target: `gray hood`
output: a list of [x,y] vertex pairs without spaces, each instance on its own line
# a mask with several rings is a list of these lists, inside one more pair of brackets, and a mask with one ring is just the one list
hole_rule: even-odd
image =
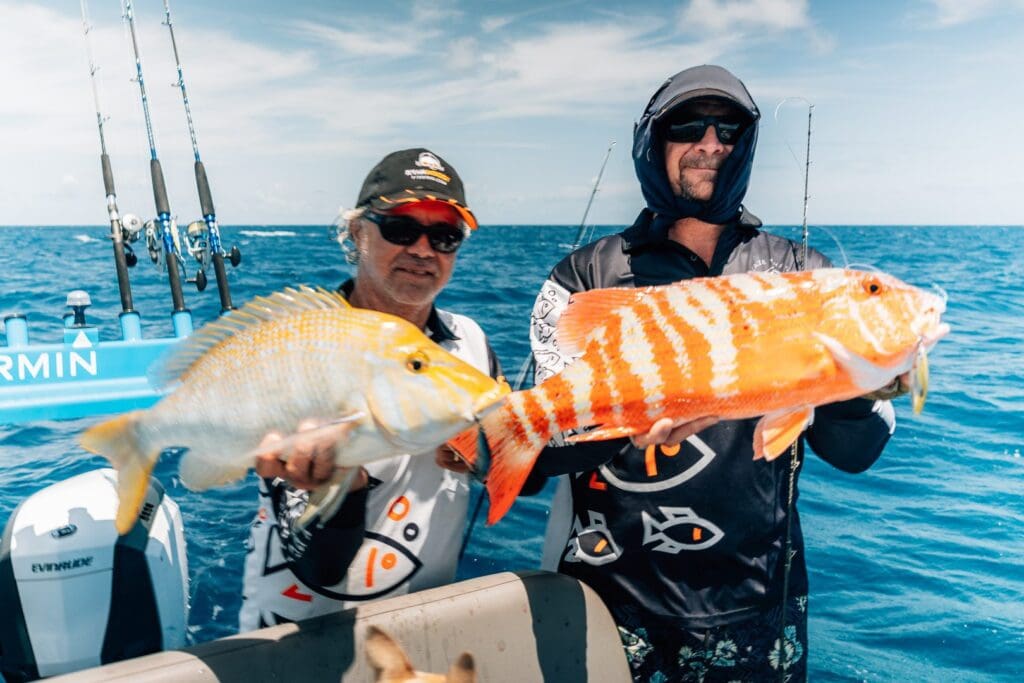
[[[758,131],[759,110],[743,83],[724,68],[712,65],[703,65],[685,70],[671,77],[654,93],[634,131],[633,155],[635,168],[648,209],[655,214],[652,230],[663,231],[679,218],[694,217],[714,224],[724,224],[735,220],[740,215],[751,172]],[[753,122],[744,132],[719,170],[712,197],[706,202],[682,198],[674,194],[665,172],[664,149],[659,123],[665,115],[684,103],[700,97],[716,97],[728,100],[750,116]]]

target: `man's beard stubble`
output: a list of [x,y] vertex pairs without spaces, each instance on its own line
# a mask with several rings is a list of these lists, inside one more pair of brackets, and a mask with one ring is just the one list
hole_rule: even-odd
[[[713,194],[717,177],[717,173],[726,159],[723,158],[702,155],[690,158],[684,157],[679,160],[678,168],[679,172],[679,196],[685,199],[702,203],[710,200]],[[688,180],[684,171],[688,169],[704,169],[716,171],[715,179],[710,181],[701,180],[694,184]],[[706,183],[710,183],[711,190],[705,198],[698,196],[699,188]]]

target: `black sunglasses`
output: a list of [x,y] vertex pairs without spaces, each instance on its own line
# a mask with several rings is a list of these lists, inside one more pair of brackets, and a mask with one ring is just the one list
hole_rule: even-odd
[[668,121],[664,127],[664,136],[666,141],[677,143],[694,143],[703,139],[708,126],[713,126],[720,144],[734,145],[746,128],[746,123],[734,117],[702,116]]
[[362,216],[377,225],[383,239],[395,245],[408,246],[417,242],[421,235],[426,235],[430,246],[437,252],[447,254],[453,253],[459,248],[465,237],[465,233],[462,228],[450,223],[436,223],[429,225],[422,224],[410,216],[382,214],[371,212],[367,212]]

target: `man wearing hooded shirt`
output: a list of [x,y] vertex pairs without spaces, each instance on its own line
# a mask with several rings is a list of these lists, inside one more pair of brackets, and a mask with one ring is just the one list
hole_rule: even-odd
[[[558,438],[539,457],[532,480],[564,474],[553,502],[545,546],[544,566],[582,579],[601,595],[616,619],[636,681],[804,679],[806,675],[807,578],[799,519],[789,500],[791,462],[802,464],[805,440],[825,462],[847,472],[865,471],[879,456],[894,429],[894,413],[889,398],[905,390],[895,379],[890,392],[819,407],[811,426],[796,445],[795,459],[753,460],[752,445],[756,419],[723,421],[711,417],[684,424],[661,419],[645,436],[567,446]],[[652,97],[634,133],[633,159],[647,205],[630,228],[577,250],[557,265],[541,289],[532,315],[531,340],[539,382],[562,370],[568,360],[558,350],[553,331],[571,293],[595,288],[660,285],[690,278],[754,271],[788,271],[829,266],[826,257],[811,249],[802,264],[802,245],[761,231],[759,220],[742,206],[751,171],[760,114],[745,86],[726,69],[706,65],[685,70],[667,80]],[[789,523],[793,555],[788,587],[784,590],[786,536]]]

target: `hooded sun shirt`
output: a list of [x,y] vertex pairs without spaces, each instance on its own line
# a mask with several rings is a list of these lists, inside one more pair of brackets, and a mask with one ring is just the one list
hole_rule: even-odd
[[[715,224],[723,224],[736,220],[742,209],[742,202],[748,187],[756,144],[760,112],[743,83],[725,69],[711,65],[703,65],[682,71],[668,79],[653,95],[634,130],[633,158],[636,172],[649,211],[654,214],[651,230],[664,233],[678,219],[691,217]],[[681,105],[696,99],[709,97],[727,100],[752,119],[718,172],[712,197],[706,202],[680,197],[674,194],[665,170],[664,143],[659,124],[669,113]]]

